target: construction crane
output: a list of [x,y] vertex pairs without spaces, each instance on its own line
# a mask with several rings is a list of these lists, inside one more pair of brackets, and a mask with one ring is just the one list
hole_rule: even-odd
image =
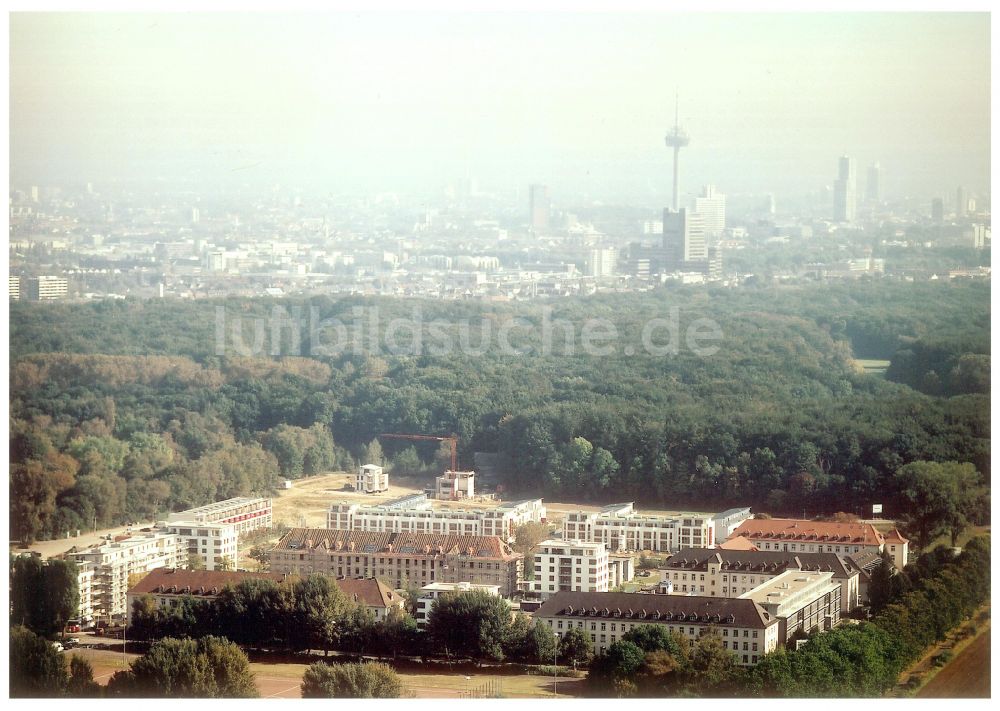
[[456,435],[446,436],[411,434],[383,433],[378,437],[386,438],[416,440],[448,442],[450,446],[451,462],[451,471],[457,471],[457,442],[458,440]]

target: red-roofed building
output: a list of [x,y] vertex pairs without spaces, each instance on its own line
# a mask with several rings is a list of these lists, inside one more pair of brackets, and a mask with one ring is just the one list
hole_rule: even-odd
[[409,586],[421,587],[433,582],[465,582],[500,586],[501,596],[510,597],[517,591],[523,564],[523,555],[515,552],[498,536],[445,535],[414,533],[400,533],[299,528],[290,530],[269,553],[271,571],[298,574],[322,573],[340,578],[364,578],[377,577],[388,581],[397,589]]
[[715,546],[719,549],[724,550],[747,551],[757,551],[758,549],[754,544],[745,537],[741,535],[737,536]]
[[[133,601],[145,595],[151,596],[157,607],[177,606],[180,597],[189,596],[202,600],[213,600],[228,586],[234,586],[246,580],[268,580],[278,583],[294,580],[295,576],[283,573],[265,572],[244,572],[193,570],[174,568],[159,568],[152,571],[128,590],[128,623],[131,624]],[[383,620],[392,607],[402,608],[404,604],[403,598],[383,583],[372,578],[364,579],[338,579],[334,581],[338,588],[352,601],[363,605],[372,612],[377,622]]]
[[[795,519],[751,519],[743,522],[734,532],[730,540],[742,536],[762,551],[803,552],[821,552],[843,554],[851,554],[869,551],[882,552],[888,539],[871,524],[860,522],[830,522]],[[894,564],[901,569],[905,565],[908,557],[908,541],[895,530],[890,535],[889,547]]]

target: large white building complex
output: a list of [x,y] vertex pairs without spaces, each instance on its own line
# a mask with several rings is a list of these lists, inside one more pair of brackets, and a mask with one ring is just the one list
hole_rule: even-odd
[[167,517],[167,523],[183,522],[188,523],[213,523],[232,524],[238,534],[262,528],[270,528],[272,524],[272,499],[263,497],[237,497],[171,514]]
[[546,511],[541,499],[507,502],[490,509],[458,509],[434,508],[425,494],[414,494],[376,505],[341,502],[332,504],[328,512],[327,528],[331,529],[384,532],[406,532],[457,535],[498,536],[507,541],[513,540],[516,528],[528,522],[541,522],[545,520]]
[[[138,573],[143,574],[160,567],[178,567],[186,565],[188,558],[187,545],[179,536],[165,531],[154,531],[133,536],[121,541],[111,542],[67,555],[83,566],[88,563],[92,570],[90,610],[94,618],[110,618],[114,616],[123,616],[126,612],[126,596],[129,584],[129,576]],[[81,615],[84,606],[81,600]]]
[[637,513],[632,502],[610,505],[602,508],[600,512],[576,512],[568,514],[563,525],[563,539],[602,543],[611,551],[639,551],[670,552],[685,547],[710,547],[715,544],[714,521],[713,516],[696,514],[673,516],[665,516]]
[[727,540],[742,523],[752,517],[751,507],[743,507],[741,508],[733,508],[717,513],[713,517],[713,523],[715,531],[715,543],[720,544]]
[[388,473],[384,471],[383,467],[373,464],[367,464],[359,467],[358,471],[355,478],[355,491],[366,493],[377,493],[389,490],[389,478]]
[[146,574],[153,569],[185,567],[194,555],[201,556],[207,571],[235,566],[239,556],[238,541],[240,534],[260,528],[270,528],[272,523],[271,498],[240,497],[227,500],[171,514],[151,531],[136,534],[69,554],[80,566],[79,580],[81,593],[80,618],[110,618],[127,614],[126,596],[130,574]]
[[545,540],[537,546],[533,555],[532,567],[534,579],[524,582],[524,590],[546,599],[557,592],[606,592],[624,582],[630,581],[635,574],[631,556],[609,554],[603,543],[583,542],[576,540],[553,540]]

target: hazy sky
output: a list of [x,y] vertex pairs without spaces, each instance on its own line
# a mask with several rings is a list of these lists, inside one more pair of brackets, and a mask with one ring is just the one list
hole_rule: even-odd
[[861,190],[869,162],[881,161],[886,193],[951,196],[960,183],[975,192],[989,190],[990,27],[988,14],[401,14],[14,14],[10,16],[11,176],[14,184],[163,177],[215,185],[232,181],[277,182],[322,189],[433,187],[464,176],[476,176],[485,187],[547,182],[555,195],[568,190],[642,202],[669,194],[670,156],[662,137],[673,121],[675,88],[680,94],[680,118],[692,141],[681,153],[683,193],[712,181],[724,192],[802,193],[831,185],[842,153],[856,157]]

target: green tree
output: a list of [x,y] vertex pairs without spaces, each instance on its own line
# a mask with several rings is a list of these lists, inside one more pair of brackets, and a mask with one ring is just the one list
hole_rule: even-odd
[[385,466],[386,460],[381,444],[378,439],[372,439],[365,448],[362,454],[362,464],[374,464],[380,466]]
[[269,548],[264,545],[255,545],[250,549],[249,557],[257,562],[257,569],[260,571],[265,571],[269,570],[270,561]]
[[581,629],[575,627],[566,631],[560,640],[558,656],[565,664],[572,664],[575,669],[577,665],[588,665],[593,657],[593,643],[589,636]]
[[588,689],[599,694],[613,692],[618,696],[633,696],[639,690],[633,679],[637,676],[645,661],[645,654],[641,648],[629,641],[618,641],[610,645],[605,653],[597,655],[591,663],[587,681]]
[[67,695],[73,698],[95,698],[101,695],[102,687],[93,680],[93,670],[89,661],[74,654],[70,661],[70,673],[67,686]]
[[917,546],[922,549],[941,533],[946,532],[951,534],[953,543],[968,524],[968,519],[977,506],[977,500],[983,493],[979,475],[974,466],[968,463],[915,461],[900,468],[895,475],[895,482],[902,505],[902,516],[905,528],[912,536]]
[[43,586],[45,614],[55,630],[63,632],[65,627],[66,621],[78,615],[80,601],[78,583],[78,569],[75,561],[52,559],[45,564],[43,571]]
[[115,673],[109,682],[108,691],[109,696],[174,698],[181,697],[208,698],[251,698],[259,696],[246,655],[234,644],[225,639],[208,637],[197,640],[165,638],[153,644],[145,654],[132,662],[128,670]]
[[725,695],[739,690],[743,682],[742,670],[734,653],[723,646],[721,638],[716,633],[701,636],[690,650],[687,673],[693,680],[692,687],[702,694]]
[[10,696],[15,697],[56,697],[64,694],[68,681],[64,657],[54,649],[51,643],[25,627],[18,625],[10,628]]
[[204,570],[206,567],[206,562],[204,557],[198,553],[189,553],[188,560],[187,569],[192,571],[199,570]]
[[413,617],[404,610],[394,606],[388,612],[383,620],[378,624],[378,628],[374,636],[379,646],[381,654],[391,654],[395,660],[398,653],[413,655],[420,653],[422,636]]
[[329,576],[315,574],[295,582],[292,588],[294,614],[292,643],[295,649],[322,649],[325,655],[334,644],[338,625],[344,618],[349,602]]
[[435,600],[429,613],[426,630],[434,653],[450,656],[468,657],[478,660],[500,661],[504,659],[503,646],[508,636],[511,623],[510,609],[508,603],[500,597],[479,590],[465,593],[442,595]]
[[309,666],[303,676],[301,691],[303,698],[399,698],[402,692],[402,685],[395,671],[385,663],[365,662],[340,664],[315,663]]
[[527,556],[538,545],[551,536],[548,524],[540,522],[528,522],[519,526],[515,530],[515,535],[514,550]]

